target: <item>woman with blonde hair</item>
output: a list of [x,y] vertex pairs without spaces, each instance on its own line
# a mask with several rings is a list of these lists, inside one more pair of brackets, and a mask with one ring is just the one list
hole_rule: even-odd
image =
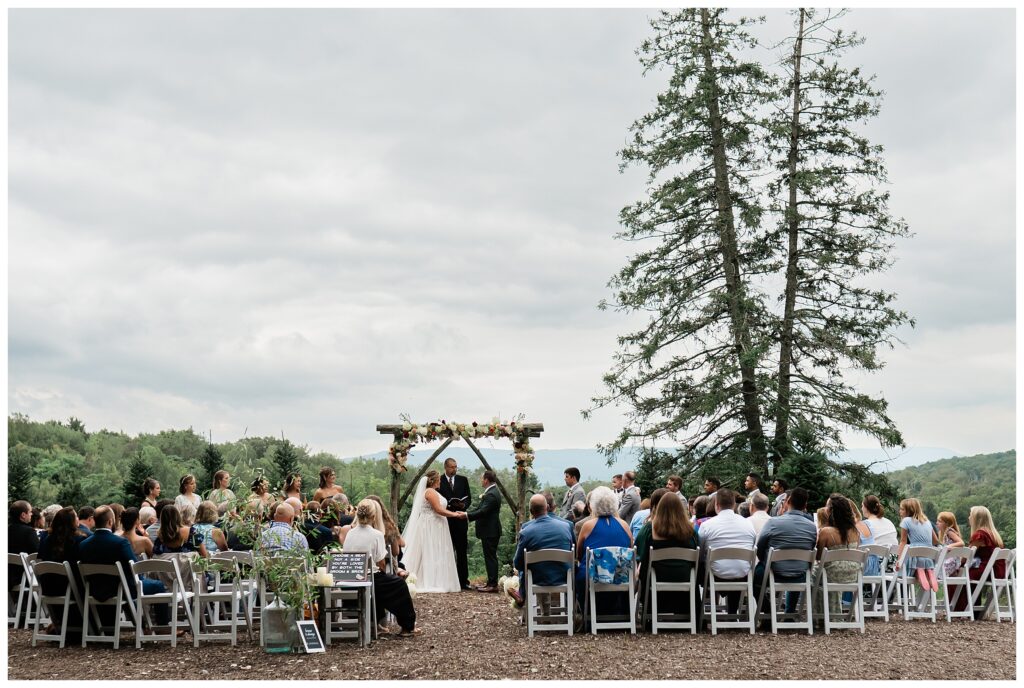
[[[447,518],[466,518],[466,512],[452,512],[447,509],[447,500],[439,493],[441,478],[438,470],[430,470],[419,482],[408,522],[402,536],[407,543],[404,561],[407,570],[416,576],[417,590],[421,592],[460,592],[461,587]],[[380,531],[384,532],[383,519],[378,509],[375,516],[381,523]]]
[[[899,511],[901,517],[900,528],[899,554],[901,555],[907,546],[937,546],[939,542],[934,529],[924,512],[919,500],[912,498],[901,500]],[[904,564],[907,571],[914,571],[920,586],[926,590],[937,591],[938,587],[936,575],[934,569],[934,561],[925,557],[909,557]]]
[[[968,546],[976,547],[975,557],[968,571],[969,578],[972,582],[972,591],[977,587],[973,582],[981,579],[996,548],[1002,548],[1004,543],[994,524],[991,512],[985,506],[972,506],[968,518],[968,524],[971,531]],[[971,594],[961,594],[958,598],[952,589],[950,593],[956,601],[954,606],[956,611],[962,611],[966,609]],[[1005,560],[999,560],[994,566],[993,574],[998,578],[1006,578]]]
[[[938,528],[938,539],[941,544],[946,547],[961,547],[964,545],[957,520],[955,514],[947,511],[938,513],[936,520]],[[959,560],[954,558],[945,560],[943,567],[943,575],[949,576],[957,571]]]

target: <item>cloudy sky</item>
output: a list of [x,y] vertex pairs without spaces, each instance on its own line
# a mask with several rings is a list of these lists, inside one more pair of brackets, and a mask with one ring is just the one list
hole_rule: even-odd
[[[616,155],[633,120],[648,110],[664,76],[643,77],[633,51],[648,33],[647,11],[13,11],[9,14],[9,409],[42,419],[78,416],[90,427],[145,431],[191,426],[221,440],[283,432],[313,449],[351,455],[385,448],[373,425],[399,417],[471,419],[522,413],[548,427],[538,447],[586,447],[612,438],[620,417],[610,410],[585,423],[578,413],[596,392],[628,317],[595,309],[627,248],[614,240],[618,210],[643,191],[641,173],[618,173]],[[1014,11],[856,11],[845,22],[869,40],[855,55],[888,94],[869,135],[887,148],[893,210],[907,219],[916,236],[898,245],[898,266],[881,280],[917,320],[882,372],[862,382],[865,391],[884,393],[909,444],[973,453],[1014,447],[1014,203]],[[850,447],[872,446],[866,438],[851,436]]]

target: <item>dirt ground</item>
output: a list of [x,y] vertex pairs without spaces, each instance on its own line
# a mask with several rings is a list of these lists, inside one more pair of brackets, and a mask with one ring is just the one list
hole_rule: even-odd
[[840,630],[827,637],[816,632],[813,637],[795,633],[751,635],[735,630],[720,633],[639,635],[606,631],[597,636],[540,634],[529,640],[515,613],[501,595],[467,592],[448,595],[419,595],[415,600],[422,636],[415,638],[384,637],[361,651],[353,642],[335,643],[323,654],[268,655],[247,639],[234,649],[227,643],[207,643],[193,649],[190,638],[173,650],[168,644],[147,645],[137,652],[127,634],[120,650],[99,646],[58,648],[53,644],[30,645],[30,631],[8,631],[8,679],[345,679],[666,679],[685,680],[729,678],[728,657],[740,660],[732,666],[735,679],[1015,679],[1015,624],[956,620],[954,624],[869,620],[866,634]]

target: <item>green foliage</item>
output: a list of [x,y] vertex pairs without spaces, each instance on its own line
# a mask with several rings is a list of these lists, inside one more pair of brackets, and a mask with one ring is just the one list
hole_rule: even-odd
[[995,525],[1008,548],[1016,547],[1016,451],[1011,450],[1006,452],[944,459],[889,473],[887,478],[907,496],[920,499],[928,517],[933,520],[939,511],[949,511],[954,513],[964,535],[969,534],[968,517],[971,506],[985,506],[991,511]]
[[153,476],[153,466],[146,460],[145,455],[141,452],[132,459],[128,467],[128,471],[122,487],[123,503],[126,507],[138,506],[146,496],[143,491],[143,486],[146,480]]
[[671,472],[672,454],[650,447],[643,449],[638,461],[635,473],[635,483],[643,497],[649,497],[654,490],[665,485],[667,477]]
[[200,492],[213,488],[213,476],[224,467],[224,460],[220,450],[212,443],[207,445],[200,460],[203,471],[203,475],[199,477]]
[[[805,427],[803,432],[794,432],[795,447],[781,463],[779,469],[780,476],[786,480],[790,487],[800,487],[808,491],[808,510],[813,511],[824,505],[830,495],[835,489],[833,476],[829,468],[829,461],[812,430]],[[850,495],[856,502],[858,497]]]
[[34,493],[32,485],[32,467],[33,461],[30,449],[23,444],[19,444],[9,448],[8,455],[8,504],[20,500],[27,500],[31,502],[34,498]]
[[299,473],[299,459],[298,454],[294,446],[287,439],[273,449],[273,461],[277,480],[277,484],[283,487],[288,477]]

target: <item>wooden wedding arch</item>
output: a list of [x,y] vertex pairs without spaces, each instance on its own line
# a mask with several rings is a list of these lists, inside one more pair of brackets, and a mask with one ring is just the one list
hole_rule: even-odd
[[[413,491],[420,478],[425,474],[433,462],[455,441],[465,441],[487,470],[495,471],[473,441],[478,438],[512,439],[516,471],[516,496],[514,500],[500,479],[496,480],[497,487],[515,515],[517,534],[525,516],[526,482],[534,456],[529,440],[540,436],[544,429],[543,423],[526,422],[519,420],[502,423],[496,419],[490,423],[451,423],[446,421],[417,424],[407,422],[400,424],[381,424],[376,426],[378,433],[393,436],[393,441],[389,449],[389,461],[391,470],[390,501],[391,512],[397,521],[401,509]],[[409,451],[414,445],[443,440],[441,445],[432,453],[402,491],[402,475],[408,471],[406,464]]]

